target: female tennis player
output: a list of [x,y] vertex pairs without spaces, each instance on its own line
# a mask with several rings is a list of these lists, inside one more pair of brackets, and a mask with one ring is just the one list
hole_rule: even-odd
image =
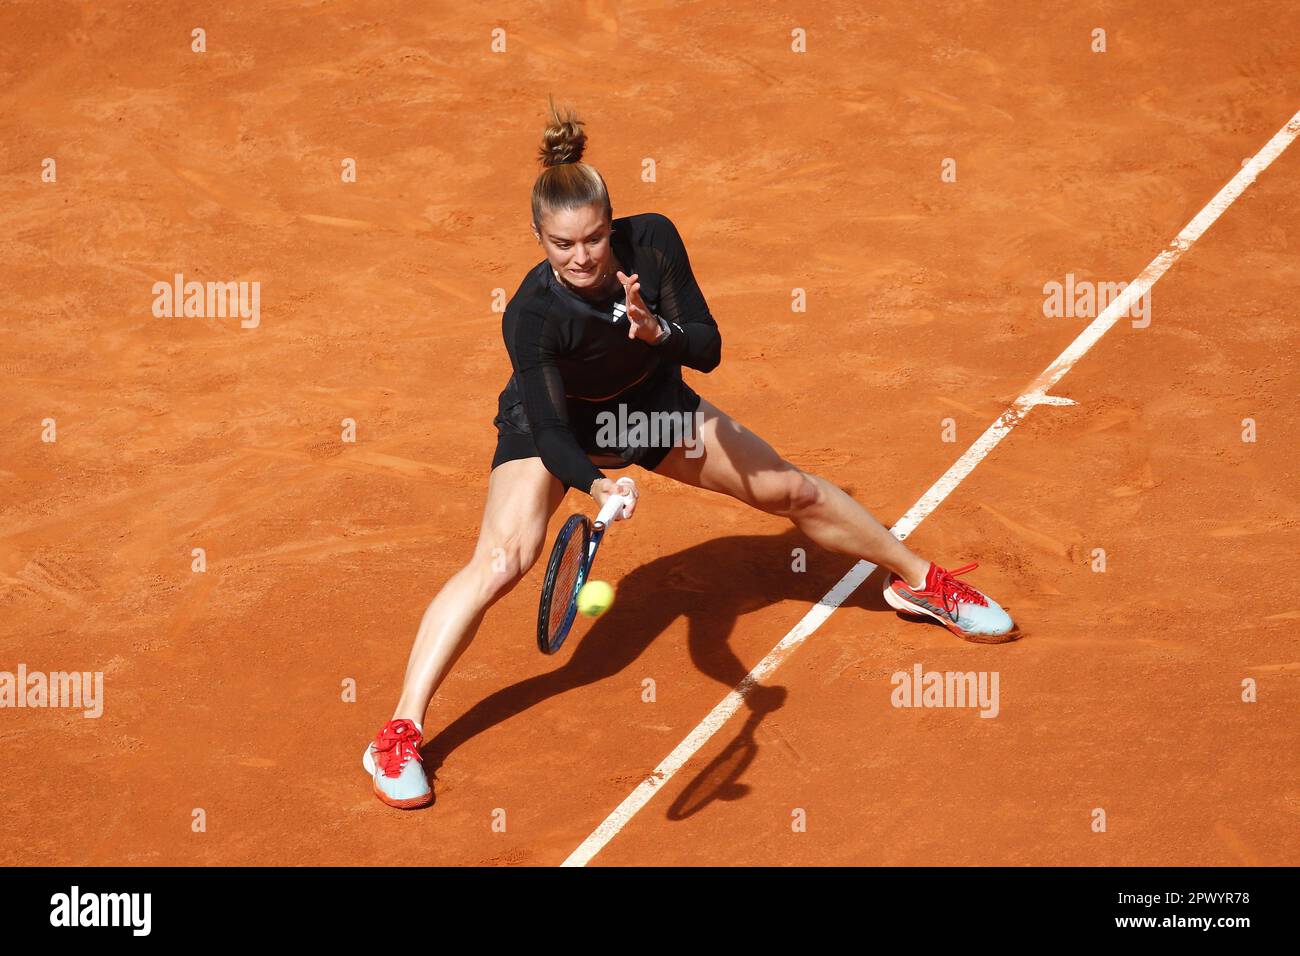
[[[498,400],[496,446],[477,546],[469,562],[446,583],[423,614],[394,715],[366,749],[363,761],[378,799],[391,806],[410,809],[431,803],[434,795],[421,764],[422,723],[432,696],[472,639],[487,610],[528,572],[543,550],[548,522],[570,487],[592,496],[598,509],[615,492],[631,497],[623,517],[632,517],[637,491],[631,479],[610,480],[600,468],[635,465],[695,487],[731,496],[764,512],[787,517],[817,545],[883,566],[893,573],[884,592],[889,605],[903,612],[934,618],[966,640],[994,643],[1015,639],[1014,622],[1000,606],[958,577],[976,565],[951,572],[914,554],[837,485],[788,463],[760,437],[696,393],[682,380],[682,365],[706,374],[721,362],[721,336],[695,280],[680,234],[667,216],[651,212],[614,220],[606,184],[595,168],[581,162],[586,139],[580,119],[552,103],[540,151],[543,168],[532,189],[532,230],[547,259],[529,271],[503,314],[503,336],[514,372]],[[602,436],[600,413],[618,415],[620,404],[628,422],[636,413],[676,413],[676,421],[700,422],[698,435],[682,428],[676,444]]]

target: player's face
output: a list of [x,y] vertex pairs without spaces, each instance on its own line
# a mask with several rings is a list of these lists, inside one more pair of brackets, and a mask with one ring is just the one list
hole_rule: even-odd
[[534,229],[552,267],[564,282],[578,290],[596,292],[607,289],[613,283],[618,266],[611,247],[611,221],[602,206],[594,204],[577,209],[547,212],[542,216],[540,234]]

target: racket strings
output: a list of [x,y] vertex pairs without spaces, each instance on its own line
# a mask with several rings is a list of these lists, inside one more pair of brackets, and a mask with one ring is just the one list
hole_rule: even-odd
[[570,538],[558,569],[555,580],[548,624],[548,629],[552,638],[563,627],[576,593],[584,562],[584,542],[582,534],[575,534]]

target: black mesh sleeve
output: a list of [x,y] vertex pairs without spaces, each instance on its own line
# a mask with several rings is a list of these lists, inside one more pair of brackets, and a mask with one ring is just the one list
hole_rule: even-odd
[[540,314],[526,310],[511,311],[508,307],[503,322],[503,338],[517,377],[525,413],[542,461],[553,476],[587,494],[593,482],[605,476],[590,460],[579,443],[569,423],[564,385],[556,362],[555,327]]
[[661,260],[662,269],[659,314],[675,326],[669,338],[659,347],[671,361],[707,373],[719,366],[721,355],[721,335],[693,274],[684,244],[675,226],[665,215],[653,214],[650,239]]

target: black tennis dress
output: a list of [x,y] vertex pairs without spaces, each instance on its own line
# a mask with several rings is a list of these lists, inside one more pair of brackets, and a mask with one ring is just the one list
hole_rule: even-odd
[[634,463],[652,471],[671,450],[665,443],[610,444],[608,429],[598,443],[602,412],[621,414],[664,412],[694,413],[701,399],[682,379],[682,365],[707,373],[720,364],[721,336],[692,273],[683,241],[672,222],[663,214],[649,213],[612,220],[611,245],[619,270],[639,275],[640,295],[649,309],[668,323],[670,335],[657,346],[629,337],[623,286],[603,302],[589,302],[560,282],[545,259],[530,271],[508,304],[503,319],[503,336],[514,373],[499,397],[495,424],[499,436],[491,467],[516,459],[540,457],[548,471],[565,485],[587,492],[597,478],[605,477],[593,459],[617,469]]

